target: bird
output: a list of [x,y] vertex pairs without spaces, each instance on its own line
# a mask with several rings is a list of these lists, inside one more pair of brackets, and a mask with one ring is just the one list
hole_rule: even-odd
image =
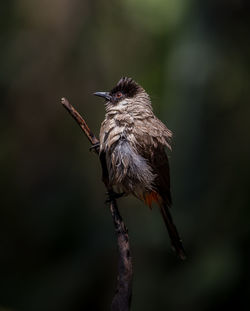
[[171,143],[172,133],[163,122],[162,122],[154,115],[150,97],[146,91],[134,79],[127,77],[122,77],[114,87],[108,92],[95,92],[94,95],[104,98],[105,110],[105,118],[100,127],[99,144],[99,155],[102,165],[102,178],[107,187],[116,189],[113,193],[117,198],[122,196],[131,194],[142,201],[151,208],[152,203],[156,202],[160,209],[161,214],[165,223],[173,249],[181,260],[186,259],[186,254],[179,234],[171,216],[170,209],[172,205],[172,201],[170,187],[170,171],[168,157],[165,150],[167,148],[171,151]]

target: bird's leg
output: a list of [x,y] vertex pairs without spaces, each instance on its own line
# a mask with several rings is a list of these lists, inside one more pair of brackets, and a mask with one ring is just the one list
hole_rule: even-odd
[[116,192],[112,190],[108,190],[110,191],[106,192],[106,194],[108,197],[105,202],[107,204],[108,204],[114,199],[118,199],[124,196],[125,194],[125,192],[119,193]]
[[100,145],[99,141],[98,143],[93,144],[89,149],[89,151],[97,151],[95,152],[99,153]]

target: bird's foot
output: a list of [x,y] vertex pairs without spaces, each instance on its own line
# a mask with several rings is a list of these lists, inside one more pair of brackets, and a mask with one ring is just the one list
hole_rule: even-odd
[[110,191],[106,192],[107,198],[105,202],[107,204],[111,203],[113,199],[114,200],[118,199],[124,196],[125,194],[125,192],[119,193],[116,192],[112,190],[108,190]]
[[94,151],[98,153],[99,153],[100,145],[99,141],[98,143],[93,144],[89,149],[89,151]]

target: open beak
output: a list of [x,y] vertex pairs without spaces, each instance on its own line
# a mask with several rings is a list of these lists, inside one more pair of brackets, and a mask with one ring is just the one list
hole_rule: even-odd
[[111,96],[109,93],[110,92],[95,92],[94,95],[97,96],[105,98],[107,101],[110,101],[112,97]]

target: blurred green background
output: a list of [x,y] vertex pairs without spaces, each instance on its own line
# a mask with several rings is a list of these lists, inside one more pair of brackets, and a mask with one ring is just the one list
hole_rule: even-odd
[[88,151],[89,143],[73,120],[61,106],[60,98],[65,95],[85,118],[92,130],[97,134],[104,115],[103,102],[91,95],[96,91],[110,90],[122,76],[131,76],[151,94],[155,114],[174,132],[173,151],[170,156],[174,207],[172,213],[183,238],[188,255],[187,263],[180,262],[171,251],[167,233],[157,207],[151,211],[135,198],[124,198],[119,201],[120,210],[129,229],[134,265],[133,311],[172,310],[184,311],[233,310],[249,310],[250,214],[249,204],[250,148],[250,86],[250,5],[248,0],[207,0],[203,1],[133,0],[60,0],[1,1],[0,10],[0,133],[1,197],[0,220],[0,311],[53,311],[108,310],[115,289],[117,258],[116,241],[110,212],[105,205],[105,189],[101,181],[101,172],[97,157]]

